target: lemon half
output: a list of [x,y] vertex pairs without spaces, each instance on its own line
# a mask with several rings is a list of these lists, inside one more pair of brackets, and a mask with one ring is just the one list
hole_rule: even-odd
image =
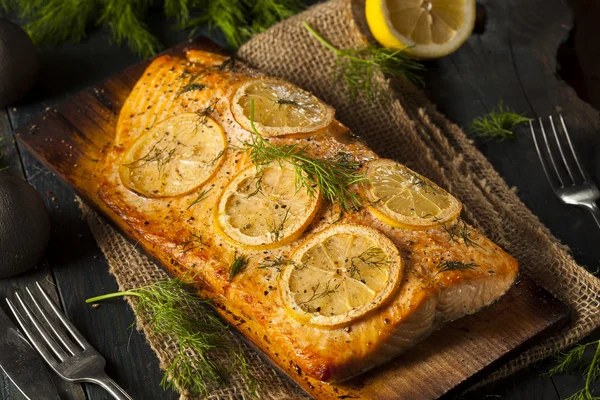
[[474,28],[476,13],[475,0],[366,0],[366,17],[371,31],[376,40],[385,47],[398,48],[406,48],[406,52],[417,58],[428,59],[437,58],[450,54],[466,41]]

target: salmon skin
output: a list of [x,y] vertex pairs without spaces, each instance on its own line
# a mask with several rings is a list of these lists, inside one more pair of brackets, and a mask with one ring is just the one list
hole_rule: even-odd
[[[114,145],[105,158],[99,192],[100,198],[151,246],[169,257],[173,265],[201,281],[205,293],[262,327],[260,334],[269,344],[269,352],[281,352],[308,376],[323,381],[335,382],[345,380],[396,357],[448,322],[476,312],[500,298],[511,286],[517,277],[518,267],[517,261],[475,229],[461,221],[462,228],[467,230],[471,245],[452,235],[442,225],[426,230],[407,230],[391,227],[377,219],[364,207],[357,211],[344,213],[341,218],[334,205],[323,200],[315,217],[298,241],[270,250],[239,250],[215,233],[211,216],[221,192],[234,175],[252,164],[247,154],[239,146],[252,136],[235,121],[230,110],[230,101],[237,87],[262,75],[239,63],[219,55],[196,50],[186,50],[186,57],[160,56],[150,64],[131,92],[120,113]],[[279,270],[263,267],[274,260],[289,257],[298,242],[336,222],[367,225],[385,234],[398,248],[403,264],[402,280],[391,299],[372,312],[346,326],[333,329],[307,325],[294,320],[286,311],[278,289]],[[119,167],[124,154],[137,138],[158,122],[178,114],[208,112],[224,129],[229,146],[218,172],[199,188],[187,194],[173,197],[147,198],[124,187],[119,175]],[[296,143],[305,147],[312,156],[326,158],[341,153],[350,154],[361,164],[376,158],[376,154],[339,122],[335,121],[323,133],[307,138],[281,138],[269,139],[275,145]],[[465,263],[476,263],[477,268],[439,273],[438,267],[441,260],[454,260]],[[239,251],[250,260],[245,270],[230,281],[229,267]],[[185,90],[192,76],[201,83],[200,90]]]

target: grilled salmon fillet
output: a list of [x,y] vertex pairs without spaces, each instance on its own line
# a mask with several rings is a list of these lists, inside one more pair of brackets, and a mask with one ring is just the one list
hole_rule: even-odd
[[[306,374],[322,381],[342,381],[396,357],[447,322],[475,312],[497,300],[511,287],[518,273],[517,262],[500,248],[473,228],[462,222],[469,233],[470,246],[449,234],[443,225],[424,230],[410,230],[394,228],[377,219],[365,208],[343,214],[340,221],[333,205],[326,201],[320,203],[316,216],[300,237],[291,243],[269,250],[238,249],[215,232],[212,216],[221,192],[235,175],[252,164],[246,152],[240,150],[240,144],[251,139],[251,134],[237,123],[230,110],[230,102],[237,87],[261,74],[222,56],[195,50],[188,50],[185,58],[162,56],[152,62],[138,81],[120,112],[114,146],[105,159],[99,194],[102,200],[145,240],[165,254],[182,269],[201,280],[206,294],[261,326],[264,337],[272,346],[268,350],[283,352]],[[273,260],[287,258],[304,238],[335,223],[350,223],[370,226],[387,236],[398,249],[403,265],[402,277],[392,297],[376,309],[344,326],[324,328],[300,322],[290,316],[282,302],[277,283],[281,274],[277,268],[260,268]],[[126,188],[119,173],[124,155],[139,137],[155,124],[168,118],[189,112],[208,113],[223,127],[228,145],[220,166],[214,175],[200,187],[184,195],[165,197],[148,197]],[[315,157],[329,158],[341,152],[350,154],[361,164],[378,157],[364,143],[339,122],[334,121],[325,131],[310,137],[269,139],[275,145],[297,143]],[[478,265],[476,268],[439,273],[438,266],[443,259]],[[239,251],[247,257],[249,265],[234,279],[230,279],[229,268]],[[200,76],[201,90],[184,91],[190,76]]]

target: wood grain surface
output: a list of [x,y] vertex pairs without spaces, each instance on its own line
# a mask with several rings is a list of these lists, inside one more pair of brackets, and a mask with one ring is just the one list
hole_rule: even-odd
[[[438,398],[503,357],[531,343],[532,338],[564,323],[568,317],[568,309],[525,277],[521,277],[519,282],[499,302],[475,315],[467,317],[446,326],[410,351],[387,364],[344,384],[327,385],[304,376],[295,369],[289,360],[275,356],[277,349],[269,347],[250,320],[237,328],[276,365],[314,397],[326,399],[356,397],[375,399],[410,398],[429,399]],[[132,240],[139,241],[143,248],[169,270],[170,262],[166,256],[153,248],[126,225],[122,219],[108,208],[98,197],[96,180],[98,161],[111,144],[119,111],[134,84],[149,62],[145,61],[106,80],[102,84],[87,88],[56,107],[47,110],[30,123],[17,129],[16,135],[21,144],[51,170],[75,189],[87,202],[106,216]],[[218,51],[214,44],[204,39],[170,49],[168,53],[176,54],[185,46]],[[230,321],[238,316],[238,311],[230,306],[217,310],[221,316]]]

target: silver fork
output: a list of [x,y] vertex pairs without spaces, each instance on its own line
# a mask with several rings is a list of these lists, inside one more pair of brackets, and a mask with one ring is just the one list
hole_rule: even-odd
[[[26,336],[49,366],[63,379],[72,382],[88,382],[100,385],[116,399],[121,400],[133,400],[130,396],[111,379],[104,372],[106,361],[86,340],[59,309],[44,291],[38,283],[36,283],[37,290],[41,296],[46,307],[42,306],[38,300],[28,288],[26,290],[33,306],[28,305],[17,293],[16,297],[19,308],[8,299],[6,299],[8,305]],[[51,309],[51,314],[47,309]]]
[[[532,122],[529,123],[535,146],[546,176],[554,192],[564,203],[585,208],[591,212],[598,226],[600,227],[600,209],[596,203],[600,196],[600,191],[594,182],[590,179],[589,175],[582,166],[575,151],[563,118],[561,114],[559,114],[563,135],[559,134],[552,117],[548,117],[552,130],[554,141],[548,139],[542,118],[537,119],[541,129],[541,146]],[[559,159],[553,147],[558,149]]]

